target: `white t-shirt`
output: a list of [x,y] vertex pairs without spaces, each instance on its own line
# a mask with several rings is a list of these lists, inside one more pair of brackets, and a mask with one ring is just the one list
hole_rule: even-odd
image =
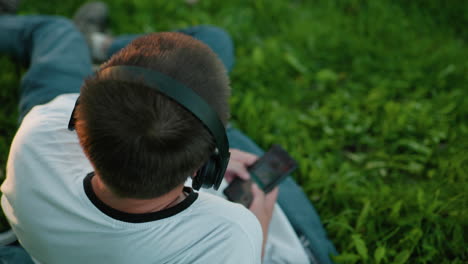
[[[107,206],[96,197],[90,185],[92,167],[82,151],[75,132],[68,131],[67,126],[73,106],[78,94],[67,94],[58,97],[49,103],[33,108],[23,121],[13,141],[7,166],[7,177],[1,188],[3,195],[1,201],[2,207],[10,223],[20,242],[37,263],[176,263],[261,263],[262,230],[259,222],[251,212],[242,206],[205,192],[196,193],[189,188],[185,188],[189,194],[185,200],[173,207],[162,211],[145,214],[130,214],[118,211]],[[280,216],[272,219],[272,225],[284,226],[284,220],[287,224],[285,228],[279,228],[281,236],[286,236],[286,241],[268,243],[266,257],[275,263],[285,263],[281,253],[295,253],[289,248],[297,246],[297,240],[292,247],[288,241],[292,229],[284,216],[280,211]],[[285,252],[281,252],[279,247],[286,242]],[[273,234],[273,241],[277,240]]]

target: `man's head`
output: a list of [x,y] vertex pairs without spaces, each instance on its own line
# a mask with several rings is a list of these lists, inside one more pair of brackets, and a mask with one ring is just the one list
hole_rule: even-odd
[[[99,73],[87,80],[81,89],[80,102],[76,110],[76,128],[81,145],[102,181],[119,197],[148,199],[163,195],[181,184],[201,166],[207,161],[215,146],[213,138],[200,121],[180,105],[140,81],[130,82],[118,81]],[[157,71],[166,75],[192,89],[202,97],[217,113],[221,121],[226,124],[229,114],[228,102],[229,88],[227,74],[221,62],[209,47],[189,36],[178,33],[161,33],[145,36],[137,39],[110,59],[100,70],[119,65],[138,66]]]

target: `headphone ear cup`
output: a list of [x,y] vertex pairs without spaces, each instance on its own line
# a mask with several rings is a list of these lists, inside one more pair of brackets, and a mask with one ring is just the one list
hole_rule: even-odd
[[217,169],[216,162],[212,160],[209,160],[205,165],[204,167],[206,168],[206,175],[203,183],[203,187],[208,188],[212,188],[215,183],[217,173]]
[[204,179],[206,175],[206,168],[205,170],[206,165],[205,163],[199,170],[198,170],[195,176],[192,180],[192,187],[194,190],[198,190],[202,187],[204,180]]
[[198,170],[196,175],[192,181],[192,188],[196,190],[198,190],[202,187],[206,188],[210,188],[217,183],[217,179],[216,162],[210,159],[207,163],[206,163]]

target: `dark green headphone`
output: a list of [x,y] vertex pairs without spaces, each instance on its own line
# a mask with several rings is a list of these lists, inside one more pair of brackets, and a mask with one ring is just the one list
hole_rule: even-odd
[[[184,85],[168,76],[156,71],[141,67],[133,66],[114,66],[102,70],[99,75],[109,76],[109,80],[114,80],[130,82],[141,81],[146,85],[160,92],[173,100],[190,112],[198,119],[200,120],[213,137],[215,141],[216,147],[210,158],[201,168],[193,179],[192,184],[193,189],[198,190],[202,187],[218,189],[224,176],[230,158],[229,145],[224,126],[215,111],[197,94],[193,90],[186,87]],[[69,130],[74,130],[76,121],[74,115],[76,107],[80,101],[78,97],[71,116],[68,127]]]

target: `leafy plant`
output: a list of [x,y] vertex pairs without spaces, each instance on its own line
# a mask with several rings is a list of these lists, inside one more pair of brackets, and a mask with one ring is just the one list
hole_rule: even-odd
[[[340,254],[334,259],[338,263],[467,263],[468,257],[466,236],[468,228],[468,110],[466,29],[468,9],[465,1],[365,1],[361,0],[293,1],[202,0],[192,6],[182,1],[116,1],[107,1],[111,8],[112,28],[115,34],[170,30],[196,24],[213,24],[225,28],[232,36],[236,45],[236,66],[231,74],[233,93],[231,100],[232,122],[266,149],[272,142],[285,146],[299,162],[300,168],[295,177],[313,202]],[[15,131],[18,75],[14,64],[3,58],[0,76],[1,122],[0,161],[5,164],[9,144]],[[71,16],[81,1],[53,1],[48,5],[31,2],[24,2],[21,13],[44,13]]]

